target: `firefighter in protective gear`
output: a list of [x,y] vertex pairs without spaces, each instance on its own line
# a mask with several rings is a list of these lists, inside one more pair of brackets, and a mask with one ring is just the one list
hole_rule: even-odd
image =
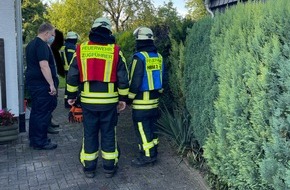
[[95,20],[92,26],[89,36],[89,41],[83,43],[78,46],[72,63],[70,66],[67,79],[68,103],[73,105],[77,96],[78,88],[80,88],[80,98],[83,114],[83,118],[84,132],[82,148],[80,154],[80,160],[83,165],[85,175],[90,178],[94,177],[99,153],[99,130],[101,134],[101,152],[103,163],[104,172],[106,177],[112,177],[116,171],[119,157],[119,150],[116,138],[117,112],[125,109],[128,93],[129,81],[128,70],[123,56],[119,46],[115,44],[115,39],[111,31],[111,22],[106,18],[101,17]]
[[[76,49],[76,45],[79,38],[79,36],[76,32],[70,31],[69,31],[66,36],[65,38],[65,42],[64,44],[59,51],[60,53],[61,59],[62,61],[65,74],[65,79],[67,79],[67,75],[69,68],[69,67],[72,62],[73,58],[73,54],[75,53]],[[67,89],[65,88],[64,102],[65,108],[70,108],[70,105],[68,105],[67,100]]]
[[164,68],[163,57],[158,52],[153,40],[153,33],[151,29],[146,27],[140,27],[135,30],[133,34],[136,40],[136,51],[133,56],[133,60],[130,66],[130,80],[129,93],[128,97],[130,102],[132,102],[132,116],[135,130],[137,135],[139,148],[139,156],[131,162],[132,166],[137,166],[135,167],[144,166],[154,163],[157,159],[157,147],[159,140],[158,140],[156,123],[159,116],[158,106],[159,104],[159,98],[163,90],[162,83]]

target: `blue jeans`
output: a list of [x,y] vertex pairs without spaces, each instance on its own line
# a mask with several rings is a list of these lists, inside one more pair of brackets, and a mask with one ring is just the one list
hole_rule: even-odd
[[41,147],[49,143],[48,141],[47,134],[47,130],[51,123],[52,112],[53,112],[57,105],[57,96],[53,96],[48,93],[50,89],[48,88],[50,87],[43,85],[45,86],[28,86],[28,90],[30,94],[31,98],[31,110],[29,124],[29,136],[30,144],[33,146],[37,147]]

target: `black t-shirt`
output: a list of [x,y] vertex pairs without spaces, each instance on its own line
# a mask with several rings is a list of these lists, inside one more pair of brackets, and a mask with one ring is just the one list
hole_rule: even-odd
[[36,37],[30,42],[29,43],[26,48],[26,61],[27,65],[26,74],[26,84],[29,86],[34,86],[45,85],[49,86],[49,85],[42,73],[41,70],[39,62],[44,60],[48,60],[49,66],[51,70],[52,78],[56,88],[58,85],[58,80],[54,58],[51,50],[47,43],[38,37]]

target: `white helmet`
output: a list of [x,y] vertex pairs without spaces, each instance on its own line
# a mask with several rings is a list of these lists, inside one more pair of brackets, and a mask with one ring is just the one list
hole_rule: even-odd
[[71,31],[70,30],[67,34],[65,39],[79,39],[79,35],[75,32]]
[[110,20],[104,17],[99,17],[101,18],[97,18],[94,22],[92,26],[92,28],[102,27],[106,28],[110,31],[112,31],[112,28]]
[[139,27],[133,32],[133,36],[134,35],[136,40],[153,40],[153,33],[151,29],[147,27]]

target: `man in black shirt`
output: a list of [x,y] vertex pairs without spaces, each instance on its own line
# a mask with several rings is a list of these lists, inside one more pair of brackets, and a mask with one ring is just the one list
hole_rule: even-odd
[[51,123],[52,112],[56,108],[57,104],[57,88],[59,83],[57,75],[56,70],[54,59],[52,52],[49,46],[54,40],[55,34],[55,29],[52,25],[48,23],[44,23],[39,27],[38,31],[38,35],[27,45],[26,50],[26,59],[27,63],[26,76],[26,80],[27,88],[31,97],[32,105],[29,124],[29,135],[30,145],[35,149],[43,149],[48,150],[57,148],[57,144],[51,143],[47,136],[47,130]]

